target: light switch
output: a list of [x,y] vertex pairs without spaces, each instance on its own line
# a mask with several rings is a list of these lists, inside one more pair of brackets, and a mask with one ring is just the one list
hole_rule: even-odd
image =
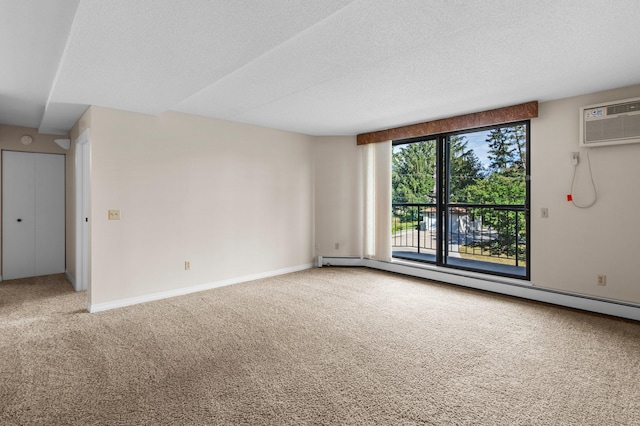
[[111,220],[120,220],[120,210],[116,209],[112,210],[109,210],[108,213],[108,219]]

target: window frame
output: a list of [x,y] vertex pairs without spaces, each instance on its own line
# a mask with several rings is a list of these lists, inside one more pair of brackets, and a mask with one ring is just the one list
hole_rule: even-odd
[[[531,181],[530,177],[531,163],[531,120],[527,119],[510,122],[484,126],[429,135],[424,135],[407,138],[392,140],[392,147],[420,142],[431,141],[436,141],[436,213],[437,217],[436,238],[436,261],[416,260],[423,263],[434,264],[440,267],[462,270],[523,280],[530,280],[531,268],[531,220],[530,213]],[[446,241],[449,227],[449,216],[448,212],[452,204],[448,198],[450,161],[449,142],[451,137],[496,129],[517,127],[515,126],[525,126],[525,198],[522,208],[525,220],[525,235],[526,241],[524,274],[513,274],[465,266],[453,265],[447,262],[448,252]],[[391,209],[395,204],[392,198]],[[399,258],[393,254],[391,258]],[[393,162],[392,165],[391,163],[393,177]]]

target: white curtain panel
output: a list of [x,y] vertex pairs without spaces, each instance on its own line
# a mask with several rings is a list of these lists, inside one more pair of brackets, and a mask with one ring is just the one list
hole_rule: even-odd
[[392,144],[390,140],[385,142],[363,145],[364,199],[364,252],[363,257],[382,261],[391,261],[391,160]]

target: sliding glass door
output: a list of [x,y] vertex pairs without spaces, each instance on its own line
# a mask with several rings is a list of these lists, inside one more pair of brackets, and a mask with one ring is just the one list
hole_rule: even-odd
[[394,141],[392,161],[392,235],[393,257],[431,263],[442,266],[528,279],[529,251],[528,178],[528,121],[508,125],[440,135],[433,137]]

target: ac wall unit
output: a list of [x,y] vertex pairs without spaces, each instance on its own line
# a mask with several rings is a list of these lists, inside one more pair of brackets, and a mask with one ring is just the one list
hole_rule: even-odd
[[640,142],[640,98],[635,98],[612,102],[602,103],[595,105],[585,106],[580,109],[581,120],[580,125],[580,147],[586,147],[605,146]]

